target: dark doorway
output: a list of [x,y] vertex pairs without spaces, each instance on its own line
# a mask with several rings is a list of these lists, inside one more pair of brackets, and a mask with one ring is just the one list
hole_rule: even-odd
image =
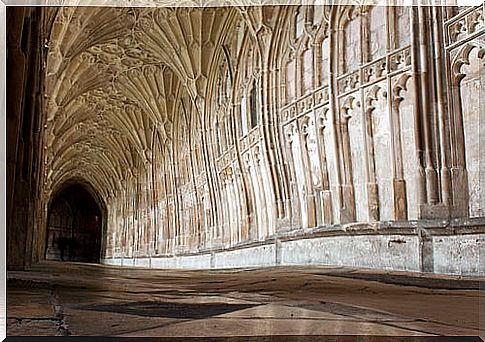
[[53,198],[49,210],[46,247],[46,260],[72,261],[89,262],[99,262],[100,254],[102,223],[102,217],[100,208],[92,196],[85,188],[77,184],[73,184],[64,189]]

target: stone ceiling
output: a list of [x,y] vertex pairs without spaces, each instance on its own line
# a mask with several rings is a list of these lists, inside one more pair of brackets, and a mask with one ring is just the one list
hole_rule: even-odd
[[184,99],[192,104],[200,111],[204,111],[204,100],[215,51],[223,44],[224,35],[239,16],[239,10],[233,7],[203,8],[125,8],[103,7],[51,7],[45,9],[44,24],[46,62],[45,66],[44,109],[46,114],[44,144],[44,183],[46,192],[51,191],[68,179],[79,178],[89,182],[105,196],[122,187],[122,181],[151,161],[153,140],[156,136],[162,144],[170,139],[173,119],[177,101]]

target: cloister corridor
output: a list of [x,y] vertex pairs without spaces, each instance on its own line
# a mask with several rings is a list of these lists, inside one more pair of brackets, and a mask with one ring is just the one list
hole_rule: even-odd
[[152,337],[159,341],[276,341],[313,342],[329,336],[332,342],[351,342],[342,336],[361,336],[359,342],[450,342],[449,336],[472,336],[466,342],[485,337],[485,301],[483,294],[485,275],[485,76],[485,2],[457,0],[338,1],[178,0],[116,0],[116,7],[101,0],[48,0],[24,1],[46,6],[2,6],[5,70],[0,95],[6,126],[4,137],[5,162],[0,162],[0,171],[5,173],[5,250],[7,278],[6,314],[8,342],[49,342],[49,337],[86,336],[105,336],[103,342]]

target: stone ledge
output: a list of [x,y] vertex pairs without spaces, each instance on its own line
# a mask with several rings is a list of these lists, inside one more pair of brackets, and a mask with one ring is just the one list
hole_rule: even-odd
[[[428,236],[433,236],[477,234],[485,234],[485,217],[481,218],[470,218],[443,220],[421,220],[399,221],[382,221],[370,223],[360,223],[338,224],[333,225],[279,232],[270,236],[266,240],[256,241],[249,241],[241,242],[231,246],[219,246],[211,248],[202,248],[195,252],[165,255],[156,255],[150,257],[152,258],[169,258],[185,256],[193,256],[208,255],[214,253],[225,251],[231,251],[240,249],[272,244],[277,240],[282,241],[288,241],[302,239],[312,239],[318,237],[372,235],[419,235],[424,233]],[[138,256],[141,258],[149,258],[149,256]]]
[[374,224],[352,224],[301,230],[276,234],[264,241],[255,241],[226,248],[219,248],[203,252],[169,256],[157,256],[138,258],[111,258],[101,260],[106,264],[153,268],[212,269],[285,265],[324,265],[358,267],[377,269],[464,275],[481,276],[485,274],[485,265],[480,259],[480,250],[485,238],[485,226],[482,219],[469,219],[465,220],[453,220],[402,222],[381,222]]

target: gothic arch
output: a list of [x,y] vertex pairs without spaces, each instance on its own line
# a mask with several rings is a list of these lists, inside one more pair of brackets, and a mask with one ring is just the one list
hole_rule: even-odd
[[[107,225],[108,211],[105,200],[93,186],[89,182],[84,179],[74,177],[57,186],[50,194],[46,207],[46,211],[48,214],[44,229],[46,231],[38,235],[46,237],[43,253],[47,259],[64,260],[68,252],[64,253],[64,249],[67,248],[69,255],[69,260],[76,260],[98,262],[106,246],[107,241]],[[70,230],[65,237],[61,231],[61,236],[53,237],[48,235],[50,227],[48,225],[52,223],[50,218],[51,210],[56,210],[53,206],[61,200],[66,201],[60,197],[66,197],[66,191],[73,191],[74,187],[79,190],[75,190],[74,195],[79,195],[79,191],[85,191],[89,194],[87,198],[83,197],[83,203],[77,203],[61,202],[69,205],[70,209],[69,213],[63,213],[71,218],[71,224],[62,223],[58,228]],[[97,220],[96,227],[90,234],[95,234],[96,236],[82,238],[80,234],[86,234],[75,224],[82,224],[77,221],[81,218],[72,215],[86,215],[77,212],[76,206],[80,208],[87,205],[94,205],[96,209],[93,208],[89,209],[91,214],[96,213]],[[61,255],[49,254],[48,247],[56,249],[56,242],[60,244]],[[94,200],[94,204],[89,204],[89,197]],[[89,242],[79,240],[82,240],[88,238]],[[84,221],[90,218],[83,217]],[[56,239],[63,240],[70,240],[68,241],[59,241]],[[90,249],[95,246],[95,250]]]

